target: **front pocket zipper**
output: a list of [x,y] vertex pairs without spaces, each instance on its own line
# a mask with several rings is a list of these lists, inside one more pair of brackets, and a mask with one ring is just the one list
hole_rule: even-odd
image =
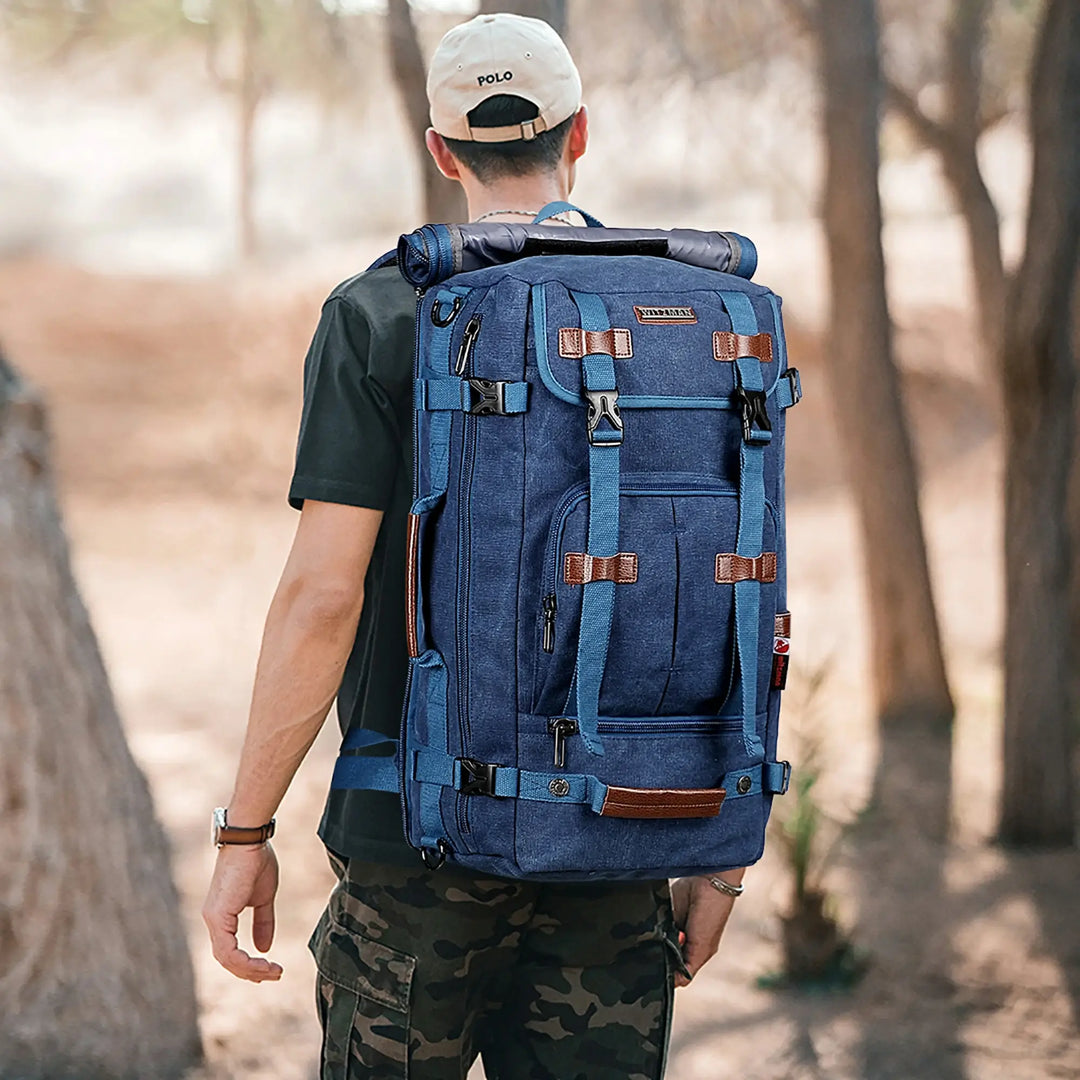
[[[599,720],[597,726],[598,733],[602,735],[651,735],[700,735],[733,734],[742,732],[742,718],[719,717],[685,718],[674,717],[669,720]],[[560,716],[548,718],[547,729],[553,740],[553,763],[556,768],[565,768],[566,746],[569,737],[579,734],[579,726],[576,720],[569,717]]]
[[628,719],[624,721],[598,720],[598,731],[602,734],[624,735],[649,734],[712,734],[742,732],[742,718],[716,717],[715,718],[687,719],[672,718],[671,722],[659,721],[639,721]]
[[553,592],[544,596],[543,603],[543,632],[542,645],[543,651],[550,654],[554,651],[557,610],[557,595]]

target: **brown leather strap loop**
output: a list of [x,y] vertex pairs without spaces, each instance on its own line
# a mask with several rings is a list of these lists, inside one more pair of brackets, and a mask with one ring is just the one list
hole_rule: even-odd
[[611,557],[598,557],[583,553],[567,552],[564,558],[564,581],[571,585],[582,585],[594,581],[611,581],[617,584],[630,584],[637,581],[638,571],[638,556],[634,553],[619,553]]
[[717,816],[726,795],[726,789],[646,789],[609,786],[601,809],[601,816],[625,818],[704,818]]
[[418,628],[418,555],[421,517],[417,514],[409,514],[407,526],[406,611],[407,650],[410,657],[415,658],[419,656]]
[[732,584],[750,580],[766,583],[775,582],[777,574],[777,558],[775,552],[766,552],[759,556],[751,558],[731,553],[721,553],[716,555],[715,580],[717,584]]
[[787,611],[776,613],[774,620],[774,637],[791,638],[791,613]]
[[741,357],[753,357],[766,364],[772,360],[772,339],[768,333],[760,333],[752,335],[737,334],[729,331],[713,331],[713,346],[714,360],[732,362]]
[[559,355],[565,358],[578,359],[591,354],[605,354],[618,359],[627,359],[633,356],[631,333],[629,329],[617,328],[601,331],[587,331],[574,327],[565,327],[559,329]]

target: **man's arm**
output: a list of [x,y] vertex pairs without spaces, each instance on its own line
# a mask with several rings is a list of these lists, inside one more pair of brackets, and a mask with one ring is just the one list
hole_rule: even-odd
[[[243,827],[260,826],[272,818],[298,767],[318,733],[340,685],[343,669],[353,646],[364,597],[363,586],[383,512],[365,508],[307,500],[304,505],[292,548],[268,613],[256,673],[249,719],[228,815],[228,825]],[[281,977],[281,966],[243,951],[236,940],[241,911],[253,907],[253,942],[262,953],[272,945],[278,872],[273,849],[268,845],[221,847],[203,910],[215,958],[235,976],[257,982]]]

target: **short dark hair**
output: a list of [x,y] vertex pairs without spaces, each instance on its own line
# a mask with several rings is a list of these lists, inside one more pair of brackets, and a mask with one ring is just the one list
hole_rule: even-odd
[[[444,138],[449,150],[484,184],[508,177],[517,177],[554,170],[563,152],[573,119],[573,115],[559,124],[530,140],[520,139],[505,142],[491,143]],[[536,118],[540,111],[535,104],[517,95],[497,94],[485,99],[467,114],[470,127],[498,127],[521,123]]]

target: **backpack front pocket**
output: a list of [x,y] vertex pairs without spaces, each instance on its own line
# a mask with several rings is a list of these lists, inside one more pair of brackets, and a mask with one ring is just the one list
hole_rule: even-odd
[[[667,716],[719,713],[732,687],[734,589],[715,581],[717,554],[735,551],[738,514],[737,492],[718,478],[698,476],[628,474],[620,492],[619,551],[625,558],[611,571],[616,574],[615,601],[600,701],[601,716]],[[587,554],[589,503],[587,486],[578,485],[561,498],[551,524],[538,609],[539,630],[535,712],[543,713],[575,712],[571,698],[582,603],[581,557]],[[774,544],[775,526],[770,506],[766,515],[765,546]],[[771,602],[763,595],[763,610]]]

